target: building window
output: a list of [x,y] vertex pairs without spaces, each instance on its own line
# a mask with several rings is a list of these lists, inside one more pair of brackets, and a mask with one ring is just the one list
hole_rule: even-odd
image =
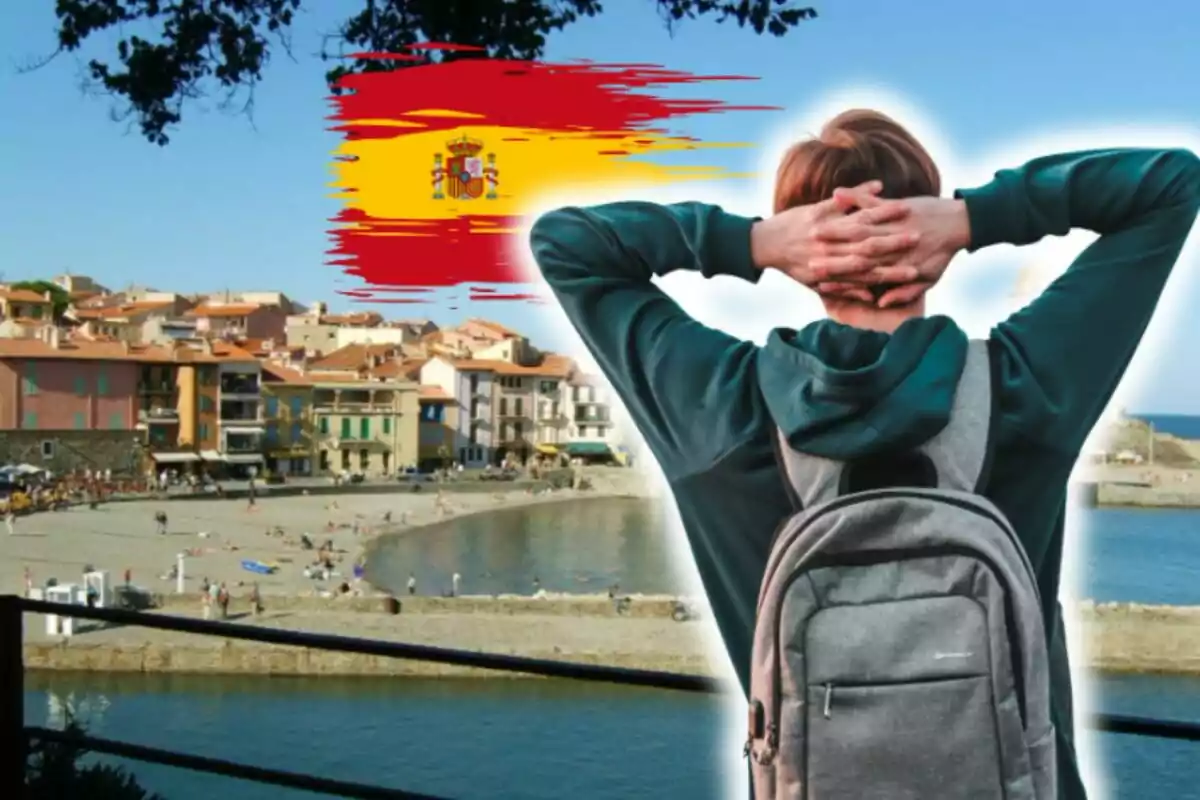
[[214,402],[212,397],[206,394],[201,394],[199,397],[199,409],[201,413],[212,412],[214,409]]
[[33,319],[41,319],[43,316],[43,307],[35,305],[31,307],[31,315]]
[[22,427],[26,429],[36,429],[38,425],[36,412],[26,411],[23,416],[22,423]]
[[540,384],[540,393],[554,393],[557,389],[557,384],[551,381],[542,381]]
[[507,416],[508,410],[508,398],[501,398],[499,401],[499,410],[498,412],[500,416]]
[[40,444],[41,454],[44,459],[49,459],[55,457],[56,447],[54,440],[43,440]]
[[82,412],[75,412],[73,415],[73,425],[74,429],[79,430],[85,429],[86,425],[86,415]]
[[209,439],[209,434],[208,427],[207,423],[200,423],[198,426],[198,437],[201,442],[205,441]]
[[109,415],[109,429],[117,430],[125,428],[123,416],[120,412],[115,412]]
[[361,449],[359,452],[359,468],[364,471],[368,469],[370,465],[370,454],[368,449]]
[[586,426],[579,426],[578,433],[579,438],[587,438],[588,434],[588,430]]
[[371,438],[370,427],[370,419],[366,417],[360,419],[360,438],[365,440]]
[[291,416],[298,419],[303,416],[303,399],[298,396],[293,396],[290,400],[290,408]]
[[523,426],[520,421],[513,423],[513,439],[521,439],[523,432]]
[[350,439],[352,436],[352,420],[347,417],[341,418],[341,439]]
[[470,393],[473,395],[477,393],[479,389],[479,382],[478,375],[472,374],[469,379],[469,385]]
[[266,416],[269,418],[273,418],[278,416],[279,408],[278,399],[273,396],[268,396],[265,400]]
[[384,417],[382,421],[382,430],[383,434],[387,435],[391,434],[392,428],[392,421],[390,417]]
[[325,450],[320,450],[318,457],[318,465],[320,471],[328,471],[330,468],[329,452]]
[[98,373],[96,381],[96,394],[102,396],[107,395],[109,391],[109,386],[108,375],[102,366]]
[[293,422],[290,427],[290,442],[293,444],[300,442],[302,438],[302,426],[300,422]]
[[278,441],[279,432],[276,423],[269,423],[266,428],[266,440],[268,444],[274,446]]
[[24,395],[32,395],[37,394],[38,389],[36,371],[36,366],[32,363],[26,363],[23,378],[23,388],[22,390]]
[[155,426],[150,428],[149,435],[149,439],[151,443],[161,445],[167,443],[167,433],[164,427],[160,426]]
[[523,416],[523,398],[516,398],[514,402],[515,408],[515,416]]
[[329,418],[324,416],[319,418],[319,432],[324,435],[328,434],[330,429],[329,424]]
[[87,383],[86,378],[82,375],[75,375],[73,380],[74,386],[74,393],[78,396],[86,396],[87,392]]

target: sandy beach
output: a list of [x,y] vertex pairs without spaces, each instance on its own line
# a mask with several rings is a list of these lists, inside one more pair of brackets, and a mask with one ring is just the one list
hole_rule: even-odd
[[[445,493],[446,513],[437,510],[436,490],[379,494],[306,495],[282,497],[260,496],[251,511],[245,499],[142,500],[106,504],[94,510],[83,506],[17,518],[14,536],[0,532],[0,592],[24,592],[24,569],[30,568],[33,585],[39,586],[52,576],[61,583],[75,582],[87,567],[109,571],[114,584],[122,582],[129,569],[132,584],[154,594],[175,592],[175,580],[166,578],[179,553],[186,550],[185,589],[197,592],[203,579],[226,582],[231,589],[257,581],[263,595],[315,594],[331,588],[352,574],[352,566],[376,536],[470,514],[522,505],[629,493],[640,481],[630,470],[623,475],[613,474],[589,491],[560,490],[539,494],[508,490],[499,485],[496,492]],[[303,568],[315,559],[315,553],[302,549],[299,538],[306,532],[317,546],[330,539],[342,562],[328,585],[304,577]],[[251,574],[240,566],[244,558],[279,563],[280,569],[272,575]],[[168,515],[168,534],[158,535],[153,515],[160,510]]]

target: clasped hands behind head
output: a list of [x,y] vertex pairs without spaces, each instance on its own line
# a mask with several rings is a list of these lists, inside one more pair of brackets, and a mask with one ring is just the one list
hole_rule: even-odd
[[890,309],[914,304],[940,280],[954,255],[970,244],[970,229],[963,201],[934,197],[883,198],[881,181],[870,181],[856,186],[837,188],[827,200],[787,209],[762,222],[752,238],[756,262],[774,267],[820,294],[827,305],[853,305],[873,309]]

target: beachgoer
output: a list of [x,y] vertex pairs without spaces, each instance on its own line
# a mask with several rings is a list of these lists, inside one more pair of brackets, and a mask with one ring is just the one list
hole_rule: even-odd
[[166,512],[160,510],[155,513],[156,532],[160,535],[166,535],[167,531],[168,519]]
[[451,591],[453,597],[457,597],[460,595],[461,575],[457,572],[455,572],[452,577],[452,587]]
[[211,620],[212,616],[212,612],[213,600],[208,590],[206,590],[201,594],[202,610],[202,618],[205,620]]
[[256,617],[260,615],[263,610],[262,599],[258,583],[253,582],[249,599],[250,603],[252,616]]
[[408,595],[415,595],[417,586],[417,585],[414,573],[410,573],[408,578],[407,585]]
[[534,576],[532,583],[532,592],[535,596],[537,594],[541,591],[541,583],[539,577]]
[[209,606],[214,609],[219,606],[219,602],[221,589],[220,585],[214,581],[209,584],[208,590]]
[[15,535],[15,529],[16,515],[11,503],[5,512],[5,523],[8,535]]
[[124,585],[128,588],[131,584],[132,572],[130,568],[126,568],[124,571]]
[[219,605],[222,619],[227,619],[230,600],[230,594],[224,582],[221,582],[219,586],[217,601]]
[[[1060,800],[1086,797],[1075,758],[1070,675],[1059,594],[1067,481],[1086,438],[1111,398],[1135,352],[1200,207],[1200,158],[1182,150],[1112,149],[1048,156],[1000,173],[987,185],[942,199],[939,175],[927,152],[899,124],[872,112],[848,112],[787,153],[777,175],[774,217],[754,221],[699,202],[666,206],[634,202],[550,212],[533,225],[530,244],[542,274],[634,420],[672,489],[714,616],[744,691],[749,692],[757,599],[776,527],[799,508],[775,455],[780,430],[790,450],[843,463],[914,451],[946,427],[968,351],[968,336],[947,316],[924,317],[924,296],[957,254],[999,244],[1025,245],[1081,227],[1100,235],[1040,297],[996,327],[988,340],[994,378],[990,469],[978,489],[1013,525],[1037,575],[1046,625]],[[829,317],[799,330],[778,328],[761,347],[696,322],[651,279],[680,268],[756,282],[769,267],[820,293]]]

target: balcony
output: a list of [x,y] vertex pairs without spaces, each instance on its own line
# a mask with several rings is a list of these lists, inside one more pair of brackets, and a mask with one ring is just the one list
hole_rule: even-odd
[[179,425],[179,413],[177,409],[171,408],[159,407],[155,408],[139,410],[137,419],[139,425]]
[[171,395],[175,394],[177,388],[174,381],[166,380],[146,380],[139,381],[138,391],[141,396],[167,395]]
[[232,455],[261,453],[264,445],[264,437],[256,434],[237,434],[229,433],[224,436],[222,442],[222,451]]
[[258,396],[260,392],[260,384],[257,376],[226,374],[220,376],[219,387],[221,395],[246,396]]
[[593,417],[577,415],[573,420],[574,425],[599,426],[607,426],[613,424],[613,419],[605,417]]

